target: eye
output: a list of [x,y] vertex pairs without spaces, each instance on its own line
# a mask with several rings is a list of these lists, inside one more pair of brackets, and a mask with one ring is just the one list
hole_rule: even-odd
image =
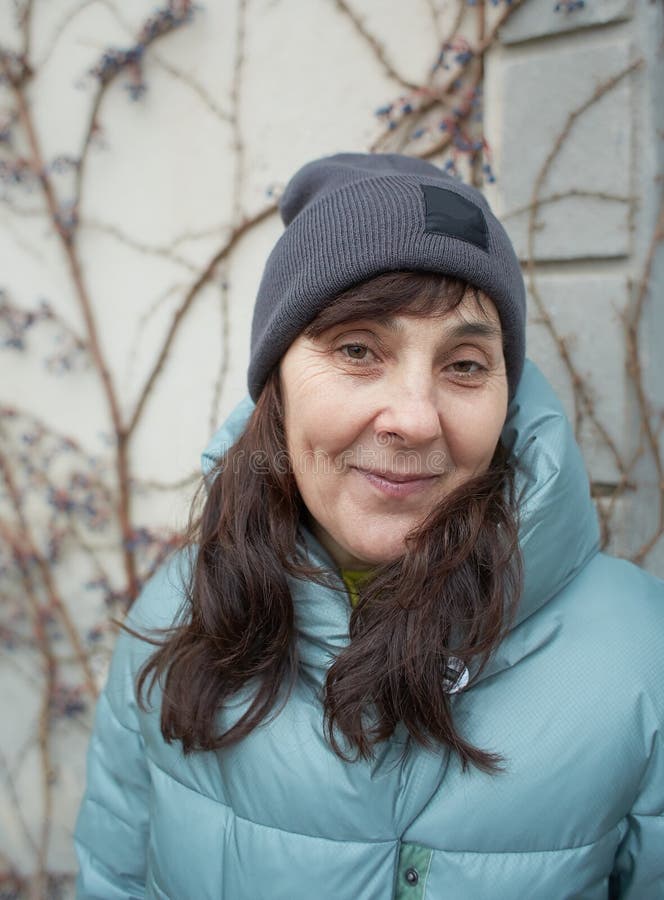
[[474,359],[460,359],[458,362],[452,363],[452,368],[456,370],[460,375],[473,375],[485,367],[474,361]]
[[369,356],[372,352],[366,345],[359,343],[348,343],[350,344],[345,344],[338,348],[348,361],[356,363],[363,363],[369,361]]
[[469,360],[459,360],[451,364],[450,367],[452,369],[453,373],[463,378],[476,378],[484,374],[487,370],[487,367],[476,361],[468,359]]

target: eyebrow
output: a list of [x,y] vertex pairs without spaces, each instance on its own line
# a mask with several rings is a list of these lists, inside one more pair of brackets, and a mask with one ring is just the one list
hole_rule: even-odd
[[469,336],[485,337],[491,339],[502,340],[502,332],[500,327],[489,323],[475,321],[471,322],[461,323],[453,328],[448,335],[452,338],[457,338]]
[[[502,332],[499,326],[486,322],[475,320],[470,321],[463,321],[451,328],[446,334],[446,339],[457,339],[465,337],[482,337],[499,340],[502,340]],[[403,327],[401,320],[394,316],[376,317],[378,323],[394,333],[398,333],[402,331]]]

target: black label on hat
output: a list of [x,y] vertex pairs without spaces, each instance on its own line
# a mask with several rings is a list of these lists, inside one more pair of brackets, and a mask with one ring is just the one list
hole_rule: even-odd
[[420,184],[424,195],[426,211],[425,231],[443,234],[469,242],[483,250],[488,252],[488,227],[483,212],[479,207],[456,192],[435,186]]

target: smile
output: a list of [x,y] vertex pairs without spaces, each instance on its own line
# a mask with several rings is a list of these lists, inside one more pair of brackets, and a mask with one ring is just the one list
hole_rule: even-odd
[[429,489],[438,476],[434,475],[423,476],[419,475],[408,475],[396,473],[382,473],[356,468],[355,470],[367,481],[383,494],[392,497],[405,497]]

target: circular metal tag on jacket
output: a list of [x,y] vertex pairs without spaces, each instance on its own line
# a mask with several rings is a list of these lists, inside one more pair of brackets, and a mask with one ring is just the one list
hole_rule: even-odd
[[464,689],[467,685],[469,681],[469,672],[463,661],[455,657],[450,657],[447,661],[444,677],[444,685],[446,693],[456,693]]

